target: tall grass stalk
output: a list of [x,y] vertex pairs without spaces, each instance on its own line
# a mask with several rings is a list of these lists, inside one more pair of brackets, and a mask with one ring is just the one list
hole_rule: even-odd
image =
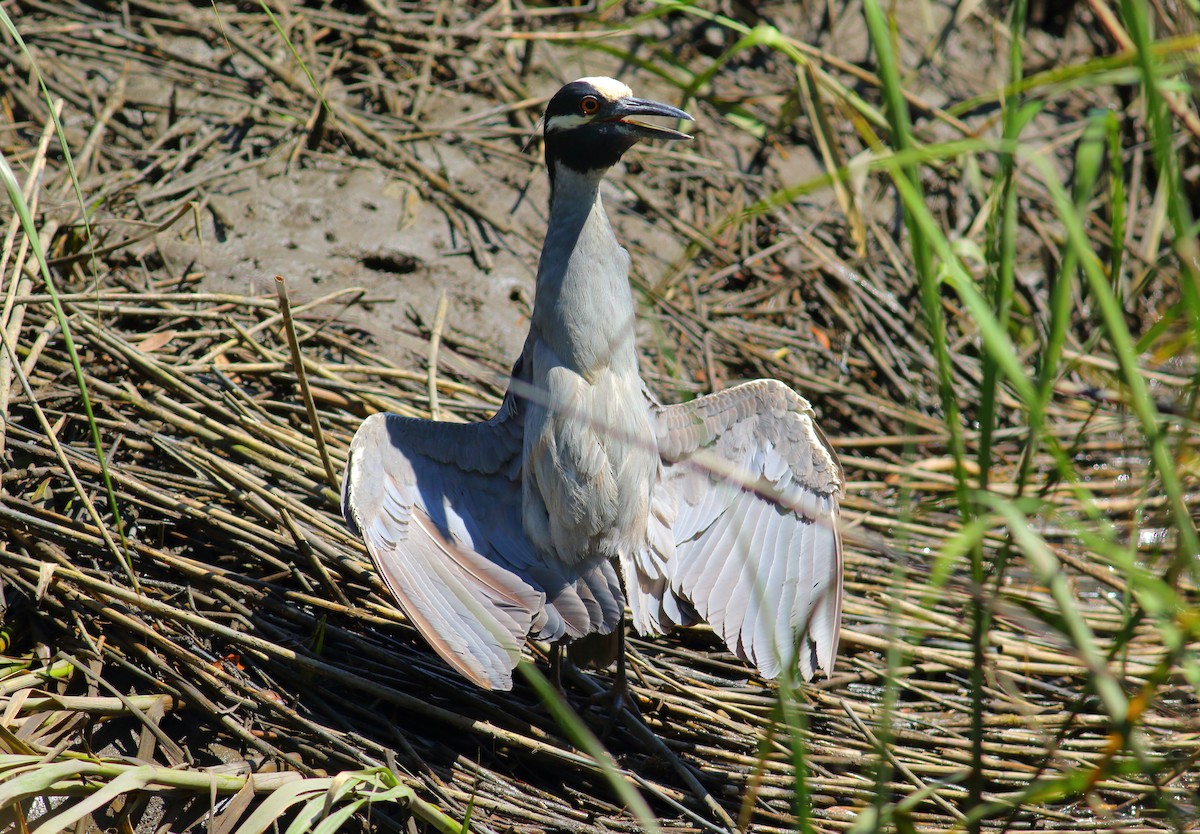
[[[985,293],[998,313],[999,327],[1008,332],[1015,276],[1015,264],[1017,240],[1017,186],[1014,154],[1006,149],[999,152],[996,182],[999,210],[993,217],[988,242],[989,264],[985,274]],[[995,411],[997,392],[1000,381],[998,364],[994,355],[987,351],[982,358],[979,410],[980,435],[978,456],[981,490],[987,491],[992,465],[992,442],[997,423]],[[1017,0],[1010,13],[1009,30],[1009,78],[1011,86],[1019,85],[1022,75],[1022,33],[1024,29],[1026,0]],[[1014,144],[1038,108],[1036,104],[1024,107],[1020,96],[1002,99],[1003,117],[1002,137],[1006,145]]]
[[[909,243],[938,373],[939,391],[954,469],[955,488],[960,516],[969,523],[974,515],[966,466],[966,450],[954,385],[941,297],[941,280],[933,262],[932,241],[915,219],[916,207],[924,203],[916,165],[901,165],[893,174],[893,180],[908,193],[903,201],[905,224],[909,231]],[[974,661],[970,675],[972,713],[968,810],[983,801],[983,759],[984,737],[983,716],[986,705],[984,673],[986,658],[989,610],[981,594],[986,576],[982,546],[970,552],[970,573],[976,597],[972,610],[971,638]],[[912,134],[896,56],[892,44],[893,32],[877,0],[864,0],[864,14],[871,43],[876,55],[893,147],[902,151],[914,148],[916,143]]]

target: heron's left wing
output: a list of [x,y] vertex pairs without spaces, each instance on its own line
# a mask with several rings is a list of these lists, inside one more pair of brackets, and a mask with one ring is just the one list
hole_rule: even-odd
[[522,422],[515,398],[510,395],[492,420],[469,424],[453,424],[375,413],[361,424],[351,445],[343,488],[344,517],[361,536],[381,578],[418,631],[449,664],[481,687],[509,690],[522,645],[531,632],[546,640],[573,638],[617,624],[623,604],[619,583],[606,559],[570,563],[549,559],[526,538],[521,519],[520,453],[522,446]]
[[816,424],[810,404],[786,386],[774,380],[759,380],[679,405],[656,409],[659,449],[663,464],[652,507],[650,546],[633,560],[636,570],[626,569],[627,592],[639,629],[652,632],[699,616],[708,621],[735,654],[756,664],[763,675],[776,678],[785,666],[797,661],[805,680],[834,666],[841,612],[842,550],[837,507],[843,488],[843,475],[835,454]]

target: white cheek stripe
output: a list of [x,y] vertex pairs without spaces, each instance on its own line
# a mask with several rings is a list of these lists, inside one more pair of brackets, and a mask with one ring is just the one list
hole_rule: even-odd
[[581,126],[590,122],[591,118],[580,115],[562,115],[555,116],[546,121],[545,126],[545,132],[552,132],[562,130],[566,130]]

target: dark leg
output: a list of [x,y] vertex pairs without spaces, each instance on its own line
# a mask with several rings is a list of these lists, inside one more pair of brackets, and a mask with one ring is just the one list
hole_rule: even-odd
[[556,642],[551,645],[550,662],[551,681],[557,691],[561,694],[564,692],[562,681],[562,649],[561,644]]
[[[629,699],[629,680],[625,678],[625,614],[621,614],[620,622],[617,626],[617,678],[612,683],[613,707],[619,708],[621,703]],[[637,709],[636,703],[633,709]]]
[[601,737],[607,738],[621,717],[623,712],[629,712],[634,719],[644,723],[640,710],[629,689],[626,666],[625,645],[625,621],[623,615],[618,627],[618,638],[617,669],[613,684],[608,692],[600,696],[596,700],[608,702],[609,715]]

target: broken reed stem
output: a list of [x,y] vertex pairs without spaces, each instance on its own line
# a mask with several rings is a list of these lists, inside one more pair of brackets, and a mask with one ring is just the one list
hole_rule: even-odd
[[295,371],[318,453],[330,485],[336,492],[339,488],[339,481],[325,444],[315,403],[309,387],[292,316],[285,279],[278,274],[275,278],[278,301],[287,340],[291,354],[293,367]]
[[440,408],[437,385],[437,365],[441,339],[448,307],[447,295],[444,290],[440,295],[430,336],[430,349],[428,367],[428,390],[430,419],[438,420],[440,415]]

